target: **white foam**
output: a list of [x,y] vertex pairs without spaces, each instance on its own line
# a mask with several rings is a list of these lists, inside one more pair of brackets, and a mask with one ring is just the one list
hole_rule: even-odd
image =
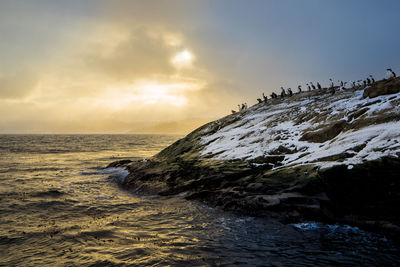
[[129,171],[126,168],[122,167],[112,167],[108,168],[94,171],[82,171],[81,173],[84,175],[95,175],[104,174],[109,175],[113,178],[119,183],[123,183],[124,182],[126,177],[129,175]]
[[309,231],[322,229],[327,230],[331,232],[339,231],[346,232],[358,233],[362,231],[358,227],[354,227],[347,225],[336,225],[338,224],[332,225],[315,222],[304,222],[302,223],[290,224],[294,227],[303,231]]
[[110,168],[106,168],[99,173],[104,174],[111,174],[111,178],[112,176],[117,182],[122,183],[124,182],[126,177],[129,175],[129,171],[125,168],[121,167],[114,167]]

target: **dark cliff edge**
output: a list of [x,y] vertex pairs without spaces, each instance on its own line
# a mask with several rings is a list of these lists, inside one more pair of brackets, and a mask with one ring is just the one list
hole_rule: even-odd
[[[125,188],[148,194],[170,195],[183,194],[186,199],[203,201],[212,206],[248,215],[277,219],[284,223],[307,221],[316,221],[347,224],[399,238],[400,234],[400,121],[400,79],[381,80],[367,88],[348,88],[333,95],[330,90],[313,91],[299,94],[287,99],[279,99],[256,105],[243,112],[230,115],[202,126],[149,159],[134,162],[126,161],[112,163],[107,167],[126,167],[130,173],[123,184]],[[376,133],[375,127],[386,128],[385,132]]]

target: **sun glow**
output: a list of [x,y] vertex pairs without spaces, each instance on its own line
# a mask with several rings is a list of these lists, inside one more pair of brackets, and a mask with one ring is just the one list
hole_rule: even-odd
[[193,62],[194,58],[193,54],[188,51],[189,50],[185,50],[177,54],[173,57],[172,62],[178,68],[191,66],[192,62]]
[[110,87],[100,96],[95,101],[96,105],[110,108],[116,110],[122,109],[129,106],[144,106],[149,105],[166,106],[171,106],[179,108],[184,106],[189,102],[185,94],[187,92],[201,89],[202,85],[192,81],[180,81],[168,83],[163,83],[156,81],[142,81],[131,85]]
[[147,84],[139,85],[133,88],[133,91],[137,97],[139,101],[145,105],[150,105],[160,103],[167,105],[178,106],[184,106],[188,100],[184,96],[180,94],[177,90],[183,86],[179,84],[167,84],[149,83]]

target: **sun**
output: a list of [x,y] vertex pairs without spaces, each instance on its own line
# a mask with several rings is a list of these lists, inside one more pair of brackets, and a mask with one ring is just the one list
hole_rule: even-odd
[[193,62],[194,58],[193,54],[187,50],[184,50],[180,52],[173,57],[172,62],[178,68],[191,66],[192,62]]

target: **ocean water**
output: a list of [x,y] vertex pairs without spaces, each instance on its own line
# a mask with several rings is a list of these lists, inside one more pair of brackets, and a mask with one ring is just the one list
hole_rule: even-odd
[[0,266],[193,266],[398,266],[400,262],[400,251],[399,244],[383,236],[363,231],[355,227],[336,225],[325,225],[310,222],[291,225],[284,225],[277,222],[234,214],[209,207],[202,203],[187,201],[181,196],[165,197],[137,195],[119,187],[127,172],[122,169],[103,169],[107,164],[116,160],[150,157],[176,140],[179,136],[143,135],[0,135]]

